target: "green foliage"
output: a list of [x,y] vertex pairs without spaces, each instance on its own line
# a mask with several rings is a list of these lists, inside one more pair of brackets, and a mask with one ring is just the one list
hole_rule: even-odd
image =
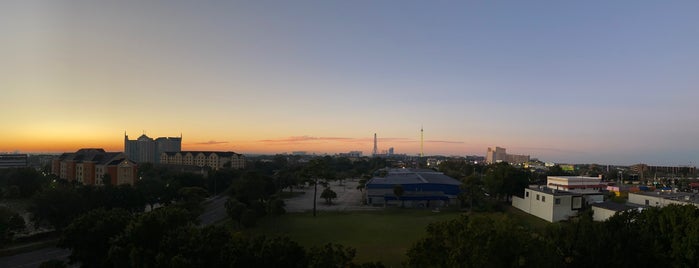
[[236,234],[224,249],[225,261],[229,267],[307,267],[306,253],[304,249],[297,243],[285,237],[267,238],[263,236],[250,238]]
[[246,228],[250,228],[256,226],[258,217],[258,215],[254,210],[250,209],[246,209],[242,214],[241,217],[240,222],[242,226]]
[[40,190],[42,186],[48,182],[49,179],[33,168],[9,168],[7,169],[0,169],[0,189],[2,189],[7,198],[26,198],[30,197]]
[[529,180],[529,173],[527,170],[509,165],[508,163],[503,162],[489,165],[485,175],[484,182],[485,188],[491,196],[495,196],[498,200],[500,196],[506,199],[513,195],[522,194],[525,187],[527,187]]
[[239,227],[242,227],[242,217],[243,213],[247,210],[247,206],[243,203],[234,198],[230,198],[226,201],[225,205],[226,211],[230,218],[235,222],[236,222]]
[[282,199],[272,199],[268,204],[268,214],[271,215],[276,216],[281,215],[286,213],[286,211],[284,207],[286,206],[285,203]]
[[[152,209],[154,205],[163,201],[162,199],[165,194],[166,189],[165,184],[162,180],[153,178],[147,178],[139,180],[135,183],[135,189],[140,192],[144,200]],[[150,164],[149,162],[145,164]]]
[[15,233],[25,228],[25,222],[23,218],[17,213],[4,206],[0,206],[0,245],[10,241]]
[[327,205],[331,205],[332,203],[332,199],[338,198],[337,197],[337,193],[335,192],[330,188],[325,188],[321,194],[321,198],[325,199]]
[[233,184],[235,197],[240,201],[249,205],[254,201],[259,201],[263,202],[269,199],[276,191],[275,185],[272,177],[261,174],[257,172],[247,172],[242,175],[240,180]]
[[459,179],[476,174],[477,173],[482,173],[485,166],[476,164],[472,164],[462,160],[447,160],[449,161],[444,161],[440,163],[438,167],[439,171],[443,172],[444,174],[453,178]]
[[309,250],[308,255],[309,262],[308,267],[315,268],[338,267],[336,268],[349,267],[352,263],[352,261],[355,257],[356,253],[356,249],[352,248],[347,248],[341,245],[329,243],[321,247],[313,247]]
[[155,210],[149,213],[143,214],[130,222],[122,234],[116,237],[113,241],[109,253],[109,260],[114,266],[123,267],[156,267],[156,259],[165,237],[174,230],[180,227],[194,224],[195,220],[189,212],[183,209],[175,207],[163,207]]
[[66,263],[64,261],[60,260],[53,259],[51,260],[45,261],[40,264],[39,267],[40,268],[64,268],[68,267]]
[[483,189],[483,182],[477,175],[473,174],[469,176],[462,180],[461,191],[458,197],[461,202],[462,202],[462,206],[466,204],[471,212],[475,208],[479,207],[484,208],[486,202],[484,202],[485,197],[485,193]]
[[549,225],[543,232],[537,232],[521,226],[507,218],[496,220],[474,216],[431,225],[427,228],[428,236],[412,246],[408,252],[409,260],[407,264],[413,267],[506,267],[519,266],[544,267],[646,267],[650,264],[661,264],[665,267],[695,267],[699,260],[699,208],[691,205],[680,206],[672,205],[662,208],[647,208],[641,212],[634,210],[621,213],[604,222],[593,222],[591,212],[582,213],[578,218],[571,221]]
[[553,253],[553,248],[540,237],[533,235],[527,230],[519,226],[511,219],[506,217],[496,220],[488,217],[478,216],[463,216],[459,219],[446,222],[431,224],[427,227],[427,237],[420,240],[407,252],[409,258],[407,265],[411,267],[512,267],[516,266],[539,267],[559,267],[563,264],[550,257]]
[[107,266],[107,258],[111,239],[122,233],[128,223],[132,220],[132,216],[125,210],[121,209],[114,209],[110,210],[100,209],[95,209],[73,220],[71,224],[64,229],[63,235],[59,243],[60,247],[71,249],[70,263],[79,263],[84,267],[103,267]]
[[226,246],[231,240],[231,235],[225,228],[217,226],[211,226],[200,228],[190,225],[178,227],[166,234],[163,240],[156,256],[156,267],[225,267],[224,260],[221,255],[223,253]]
[[67,226],[72,220],[82,213],[86,211],[87,205],[84,198],[74,189],[68,186],[58,186],[54,188],[46,188],[36,194],[32,199],[28,210],[32,215],[32,221],[37,225],[48,225],[58,230],[60,230]]

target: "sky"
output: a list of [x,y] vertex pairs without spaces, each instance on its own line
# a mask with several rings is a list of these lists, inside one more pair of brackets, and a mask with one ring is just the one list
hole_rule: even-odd
[[89,146],[121,151],[125,132],[132,140],[144,133],[151,137],[183,135],[183,150],[218,150],[245,153],[281,153],[301,150],[318,154],[359,151],[370,154],[373,147],[373,134],[377,133],[379,151],[395,148],[395,152],[415,155],[420,153],[420,127],[424,128],[424,154],[429,155],[484,155],[488,147],[505,147],[508,153],[529,155],[547,162],[616,164],[695,165],[699,158],[699,105],[699,1],[549,1],[296,1],[0,1],[0,152],[65,152]]

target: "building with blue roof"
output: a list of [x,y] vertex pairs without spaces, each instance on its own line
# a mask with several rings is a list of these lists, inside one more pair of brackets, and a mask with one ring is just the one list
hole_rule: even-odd
[[[460,188],[461,182],[442,173],[433,170],[423,169],[387,169],[386,176],[376,176],[366,182],[366,200],[368,205],[379,205],[386,206],[403,204],[407,207],[440,207],[456,203],[456,200],[461,191]],[[397,185],[401,185],[405,192],[400,196],[396,196],[393,189]]]

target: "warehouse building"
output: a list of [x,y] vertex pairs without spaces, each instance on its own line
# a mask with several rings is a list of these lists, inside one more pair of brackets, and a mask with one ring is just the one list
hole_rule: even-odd
[[[380,171],[384,176],[379,175],[375,176],[366,183],[366,200],[368,205],[381,206],[429,207],[440,207],[455,203],[460,191],[461,182],[442,173],[433,170],[423,169],[387,169]],[[395,193],[394,189],[398,184],[403,189],[403,193],[399,196]]]

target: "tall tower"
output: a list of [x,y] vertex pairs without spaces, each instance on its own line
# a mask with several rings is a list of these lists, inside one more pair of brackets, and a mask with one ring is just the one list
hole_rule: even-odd
[[421,133],[420,132],[421,136],[420,143],[421,148],[420,157],[424,157],[424,149],[423,145],[424,139],[424,133],[422,125],[421,127],[421,131],[420,129]]
[[372,156],[376,157],[378,153],[377,144],[377,135],[375,132],[374,137],[374,144],[372,154]]

